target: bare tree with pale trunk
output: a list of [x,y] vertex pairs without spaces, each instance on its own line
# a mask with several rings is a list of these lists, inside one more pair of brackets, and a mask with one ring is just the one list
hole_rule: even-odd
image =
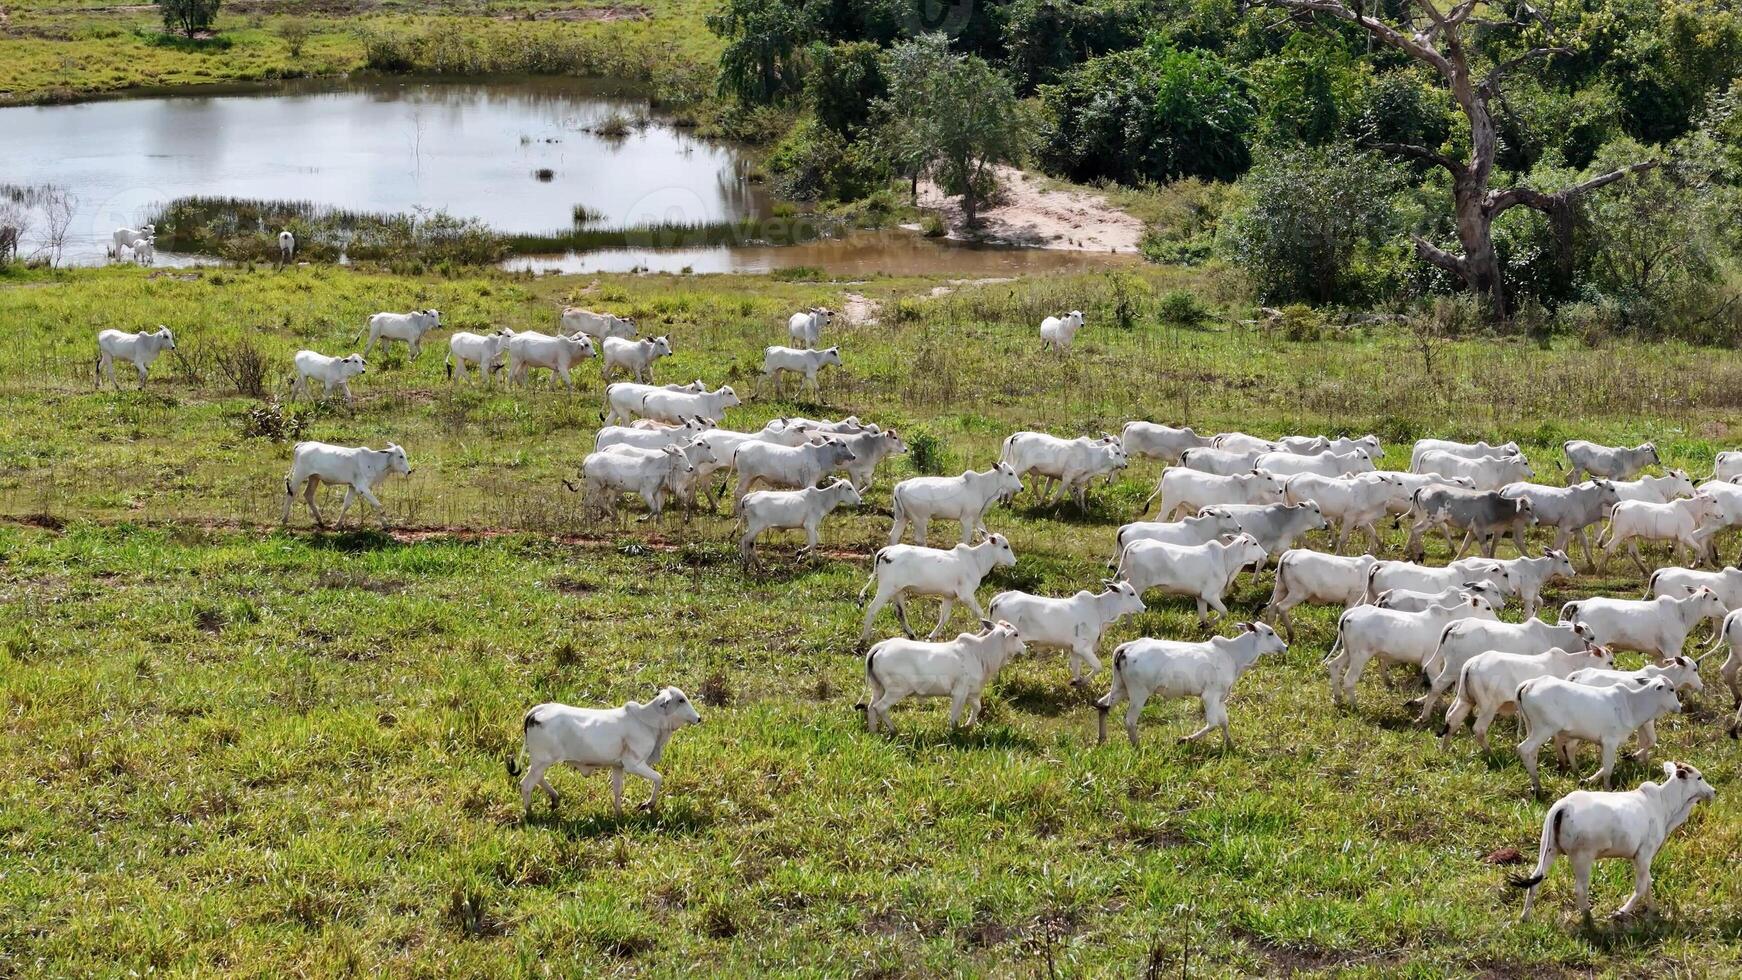
[[[1470,125],[1469,158],[1462,161],[1432,148],[1414,144],[1375,142],[1374,148],[1444,168],[1451,177],[1456,227],[1462,254],[1455,254],[1417,235],[1412,236],[1418,257],[1459,278],[1472,292],[1489,297],[1492,316],[1503,320],[1508,314],[1507,298],[1491,231],[1494,220],[1511,207],[1524,206],[1544,213],[1550,221],[1564,257],[1568,254],[1575,207],[1580,197],[1635,172],[1657,166],[1658,160],[1639,161],[1548,193],[1523,186],[1489,187],[1498,146],[1489,103],[1499,100],[1502,80],[1523,65],[1573,51],[1563,47],[1535,47],[1478,73],[1472,70],[1467,32],[1475,27],[1529,27],[1524,19],[1495,20],[1475,13],[1492,13],[1493,8],[1476,0],[1460,0],[1447,9],[1433,0],[1401,0],[1400,15],[1389,22],[1363,4],[1337,0],[1263,0],[1267,4],[1296,14],[1333,17],[1363,28],[1372,39],[1396,49],[1437,71]],[[1517,8],[1521,16],[1552,28],[1540,14],[1522,2]]]

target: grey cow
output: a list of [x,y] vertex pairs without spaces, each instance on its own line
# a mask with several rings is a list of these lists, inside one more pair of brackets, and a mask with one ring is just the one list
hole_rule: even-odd
[[[1592,555],[1589,527],[1604,520],[1620,498],[1612,481],[1600,479],[1563,487],[1556,487],[1524,482],[1508,484],[1498,491],[1504,496],[1529,500],[1537,525],[1557,528],[1552,550],[1564,551],[1575,535],[1579,538],[1588,568],[1596,568]],[[1523,539],[1518,538],[1520,553],[1525,554]]]
[[1293,546],[1298,539],[1308,532],[1325,529],[1328,525],[1318,505],[1311,500],[1298,504],[1230,504],[1201,508],[1200,515],[1218,515],[1230,517],[1239,524],[1241,531],[1254,537],[1268,555],[1260,567]]
[[1654,443],[1647,442],[1632,448],[1606,446],[1584,440],[1569,440],[1563,444],[1563,451],[1570,464],[1568,486],[1578,482],[1587,473],[1593,477],[1614,480],[1629,480],[1649,466],[1662,464]]
[[[1499,540],[1509,531],[1522,546],[1523,526],[1535,522],[1530,500],[1505,497],[1499,492],[1430,485],[1415,492],[1411,512],[1415,519],[1405,549],[1406,556],[1418,561],[1425,558],[1423,533],[1437,527],[1444,533],[1449,549],[1456,548],[1453,561],[1462,556],[1472,537],[1481,542],[1483,556],[1493,558]],[[1454,545],[1451,531],[1454,527],[1468,532],[1462,545]]]

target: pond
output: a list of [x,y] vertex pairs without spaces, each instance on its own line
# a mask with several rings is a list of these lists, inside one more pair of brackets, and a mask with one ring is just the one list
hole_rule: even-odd
[[[102,264],[114,228],[136,227],[166,203],[192,197],[307,202],[320,207],[375,213],[446,212],[509,234],[540,235],[571,228],[577,205],[597,215],[595,228],[728,222],[770,217],[771,201],[752,175],[754,161],[742,147],[696,138],[650,114],[646,99],[609,82],[556,77],[464,79],[362,75],[246,86],[202,87],[75,104],[0,109],[0,126],[9,148],[0,182],[21,187],[52,183],[67,189],[76,201],[61,260],[76,264]],[[1106,256],[959,248],[895,232],[779,247],[619,248],[515,259],[514,266],[573,271],[758,271],[801,264],[848,274],[956,271],[968,275],[1104,264]],[[159,265],[189,264],[201,257],[158,252]],[[633,123],[621,136],[599,133],[625,120]]]

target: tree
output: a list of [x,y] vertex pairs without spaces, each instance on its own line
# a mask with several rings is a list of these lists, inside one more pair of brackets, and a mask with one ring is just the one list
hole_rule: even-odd
[[855,134],[869,122],[873,102],[886,95],[887,87],[882,73],[880,48],[872,42],[860,41],[829,45],[814,45],[812,60],[814,67],[806,82],[806,97],[819,123],[838,133]]
[[913,176],[929,171],[947,194],[960,194],[965,222],[971,227],[977,223],[979,203],[995,188],[994,165],[1015,161],[1021,150],[1020,112],[1011,82],[978,57],[950,52],[948,39],[942,34],[928,34],[890,49],[884,72],[891,95],[879,104],[892,157]]
[[718,87],[721,94],[734,96],[743,103],[770,104],[794,95],[802,88],[805,48],[816,36],[812,14],[803,6],[790,5],[782,0],[728,0],[720,10],[707,16],[708,29],[728,42],[719,59]]
[[214,23],[220,7],[220,0],[157,0],[165,28],[169,31],[179,31],[190,38],[202,31],[209,30]]
[[[1490,105],[1500,99],[1503,79],[1518,68],[1571,51],[1559,46],[1532,47],[1490,65],[1480,75],[1472,66],[1475,29],[1510,28],[1521,31],[1548,25],[1488,19],[1490,9],[1479,0],[1459,0],[1444,10],[1438,0],[1400,0],[1372,8],[1339,0],[1266,0],[1267,4],[1300,14],[1332,17],[1359,27],[1375,40],[1433,69],[1449,90],[1468,127],[1468,156],[1460,160],[1437,148],[1412,143],[1374,142],[1376,149],[1443,168],[1451,177],[1455,228],[1461,252],[1454,253],[1418,235],[1412,236],[1418,257],[1458,278],[1466,288],[1489,299],[1490,315],[1505,320],[1509,303],[1492,232],[1493,221],[1511,207],[1525,206],[1545,214],[1555,229],[1557,240],[1569,248],[1576,205],[1582,197],[1638,171],[1656,166],[1656,160],[1635,161],[1553,192],[1516,184],[1501,188],[1490,187],[1499,141]],[[1517,7],[1523,16],[1539,17],[1527,4]]]

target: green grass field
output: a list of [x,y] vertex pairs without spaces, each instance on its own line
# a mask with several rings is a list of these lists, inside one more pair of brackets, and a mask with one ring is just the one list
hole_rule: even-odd
[[[768,543],[761,567],[741,569],[723,515],[654,527],[584,523],[560,483],[590,445],[600,403],[597,373],[583,368],[581,392],[455,390],[442,376],[440,340],[416,360],[376,354],[353,407],[304,405],[307,439],[406,446],[417,473],[382,486],[395,528],[323,534],[275,524],[289,445],[243,434],[249,399],[225,376],[243,344],[265,355],[271,391],[283,394],[294,349],[346,352],[370,311],[436,305],[452,328],[549,326],[564,301],[628,312],[676,344],[660,380],[701,377],[751,390],[762,347],[784,341],[784,316],[801,303],[879,302],[879,322],[834,329],[847,363],[813,404],[753,397],[727,421],[743,429],[782,413],[849,414],[939,439],[948,471],[986,464],[1014,428],[1097,433],[1136,416],[1248,431],[1377,431],[1396,457],[1417,434],[1520,439],[1552,483],[1554,449],[1563,438],[1656,439],[1670,462],[1706,476],[1713,452],[1734,444],[1742,358],[1727,350],[1479,341],[1428,344],[1385,329],[1299,344],[1222,326],[1181,331],[1149,315],[1160,290],[1219,286],[1175,270],[1037,278],[930,293],[941,281],[888,278],[847,285],[766,277],[410,278],[336,270],[157,272],[120,268],[0,277],[0,396],[0,597],[0,793],[0,971],[38,977],[139,972],[520,974],[792,972],[858,976],[1236,974],[1717,976],[1742,968],[1736,744],[1722,735],[1730,701],[1715,680],[1686,715],[1664,723],[1660,756],[1699,765],[1719,790],[1659,856],[1653,915],[1585,930],[1570,914],[1566,866],[1548,883],[1538,922],[1517,926],[1518,897],[1482,857],[1507,846],[1533,854],[1545,804],[1530,798],[1503,721],[1490,757],[1465,739],[1444,756],[1371,670],[1352,713],[1331,712],[1323,666],[1333,611],[1312,609],[1291,652],[1246,676],[1231,705],[1237,750],[1173,744],[1198,724],[1195,703],[1151,704],[1141,749],[1094,743],[1093,693],[1070,690],[1059,654],[1022,658],[993,686],[980,727],[950,734],[939,702],[905,703],[893,739],[863,733],[856,594],[887,531],[888,488],[914,461],[887,463],[863,510],[827,524],[824,555],[794,560],[795,538]],[[676,683],[701,702],[706,723],[673,739],[661,811],[611,818],[607,779],[556,773],[564,804],[525,823],[502,761],[518,747],[520,714],[533,703],[618,704]],[[985,586],[1063,593],[1101,578],[1117,522],[1134,517],[1157,472],[1145,463],[1093,494],[1089,514],[1019,502],[990,516],[1020,558]],[[179,337],[144,391],[95,389],[93,332],[162,324]],[[1186,603],[1160,598],[1108,638],[1202,636]],[[1033,330],[1043,312],[1082,307],[1090,325],[1065,361],[1040,354]],[[1633,571],[1621,563],[1547,595],[1638,594]],[[1628,868],[1606,861],[1593,888],[1600,917],[1626,897]],[[1270,577],[1239,587],[1235,611],[1249,616],[1269,593]],[[1121,294],[1136,316],[1131,330],[1111,326]],[[1548,767],[1551,797],[1574,783]],[[1624,761],[1624,786],[1653,774]]]

